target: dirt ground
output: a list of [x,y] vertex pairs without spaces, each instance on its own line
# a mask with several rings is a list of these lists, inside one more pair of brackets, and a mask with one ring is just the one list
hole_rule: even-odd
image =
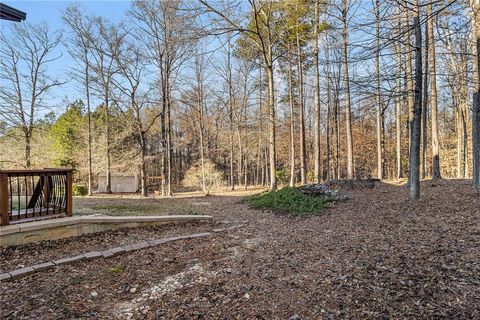
[[[161,204],[167,214],[169,206],[186,210],[191,207],[201,213],[215,215],[214,225],[180,225],[112,232],[1,250],[1,269],[15,267],[23,261],[29,262],[113,243],[122,243],[173,234],[181,235],[248,220],[248,226],[206,238],[183,240],[106,259],[85,261],[39,273],[14,281],[0,283],[1,317],[5,319],[343,319],[406,319],[480,319],[480,198],[474,192],[468,180],[447,180],[439,182],[426,181],[422,183],[422,199],[416,203],[408,201],[406,186],[380,183],[374,188],[353,190],[349,200],[336,204],[318,216],[299,218],[250,209],[241,199],[240,194],[170,199]],[[165,200],[154,199],[141,202],[152,206]],[[117,200],[110,203],[98,202],[97,206],[117,205]]]

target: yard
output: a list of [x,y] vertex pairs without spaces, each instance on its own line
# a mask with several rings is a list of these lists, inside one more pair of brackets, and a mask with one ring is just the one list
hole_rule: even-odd
[[49,258],[146,239],[208,231],[218,226],[234,226],[249,221],[245,226],[205,238],[180,241],[109,258],[75,263],[1,284],[1,318],[7,319],[254,319],[435,318],[471,319],[480,317],[480,200],[467,180],[447,180],[438,182],[422,181],[422,199],[416,203],[409,202],[404,185],[379,183],[373,189],[363,188],[354,189],[350,199],[333,205],[318,216],[298,217],[251,209],[242,199],[244,192],[224,193],[208,197],[183,195],[172,199],[146,199],[119,196],[88,198],[75,198],[75,212],[81,214],[103,213],[118,214],[212,214],[215,218],[215,225],[178,225],[116,231],[1,250],[1,269],[6,270],[43,261]]

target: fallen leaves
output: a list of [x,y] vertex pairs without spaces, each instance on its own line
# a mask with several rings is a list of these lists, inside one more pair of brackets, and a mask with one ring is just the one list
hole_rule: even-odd
[[[95,317],[105,319],[259,319],[290,319],[440,318],[471,319],[480,317],[480,200],[467,180],[435,182],[435,187],[422,182],[422,199],[416,203],[409,201],[405,187],[376,182],[373,188],[353,188],[351,199],[332,206],[322,216],[295,218],[253,210],[233,197],[216,196],[201,199],[211,204],[203,207],[218,220],[232,221],[249,220],[248,226],[215,235],[207,239],[189,240],[114,257],[107,261],[85,261],[1,285],[2,317],[6,319],[20,319]],[[121,233],[87,241],[76,239],[86,246],[97,246],[102,241],[131,241],[130,236],[142,240],[140,228],[138,233]],[[34,248],[39,255],[54,254],[76,243],[49,243],[49,250]],[[157,230],[142,231],[147,236],[154,232],[180,234],[193,226],[175,226]],[[113,315],[112,307],[125,306],[124,313]],[[19,251],[16,257],[17,262],[28,255],[28,250]],[[121,266],[122,273],[110,273],[111,266]],[[89,297],[93,289],[99,294],[93,300]],[[3,251],[1,258],[10,258]]]

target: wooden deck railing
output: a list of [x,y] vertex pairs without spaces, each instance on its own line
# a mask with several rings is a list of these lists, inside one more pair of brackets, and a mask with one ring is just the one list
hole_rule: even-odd
[[72,169],[49,169],[29,170],[0,170],[0,203],[1,225],[45,219],[72,215]]

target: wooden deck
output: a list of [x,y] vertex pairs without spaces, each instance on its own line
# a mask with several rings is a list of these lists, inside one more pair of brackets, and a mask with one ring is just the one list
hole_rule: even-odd
[[14,210],[11,211],[11,217],[10,224],[14,224],[18,223],[35,221],[40,220],[46,220],[55,218],[66,217],[66,212],[65,208],[60,207],[52,205],[47,208],[46,207],[38,208],[33,209],[33,208],[28,209]]

